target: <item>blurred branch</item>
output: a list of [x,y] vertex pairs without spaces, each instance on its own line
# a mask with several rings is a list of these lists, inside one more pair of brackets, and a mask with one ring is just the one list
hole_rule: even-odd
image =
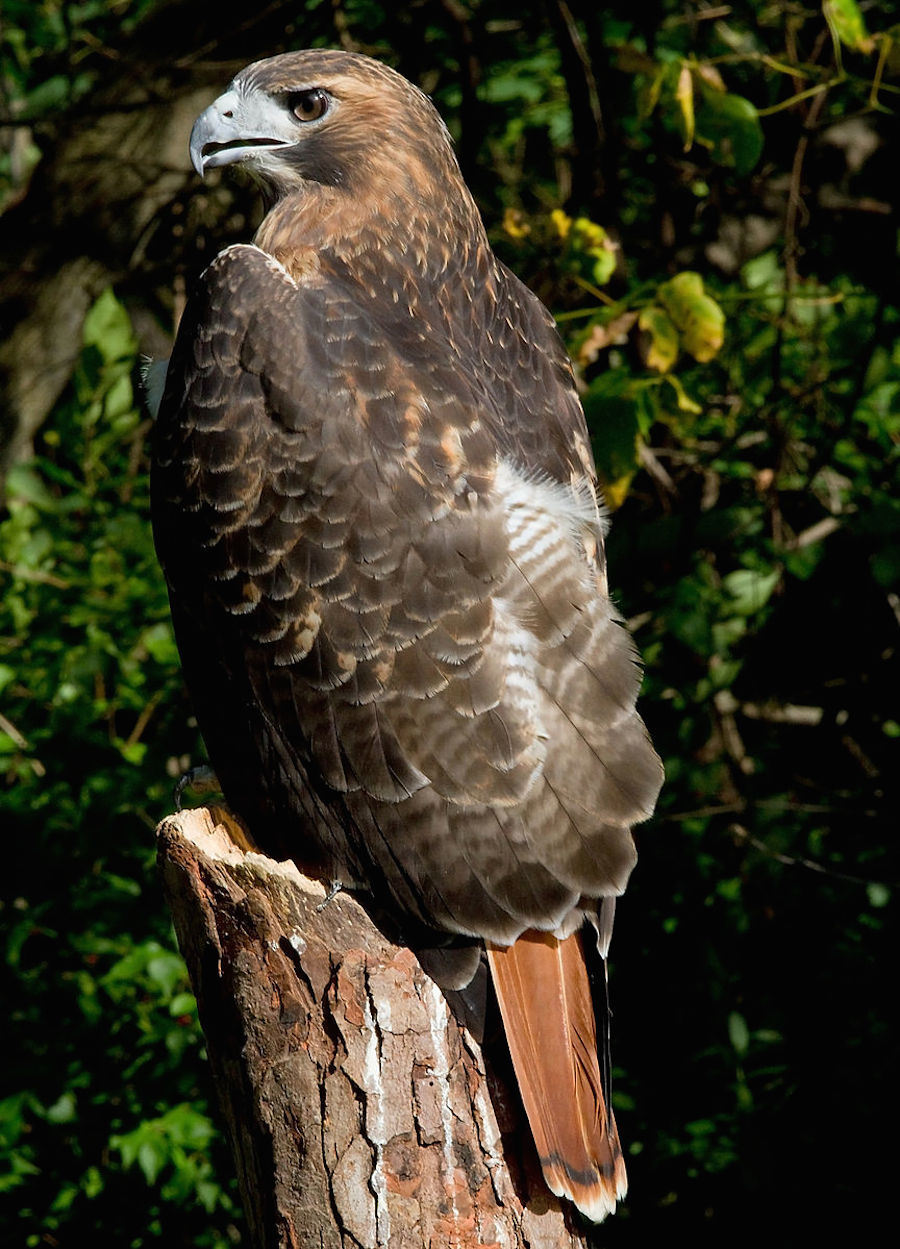
[[0,731],[4,732],[13,742],[19,749],[24,750],[28,749],[28,744],[27,740],[10,720],[0,712]]
[[480,103],[478,89],[482,79],[482,67],[477,51],[477,44],[469,10],[458,0],[440,0],[440,5],[452,22],[452,29],[458,46],[460,66],[462,72],[459,84],[461,93],[459,158],[464,175],[473,168],[483,135],[479,122]]
[[572,132],[575,151],[572,172],[572,200],[588,207],[603,196],[603,178],[600,167],[600,154],[604,144],[604,129],[597,87],[591,62],[579,29],[566,0],[549,0],[548,11],[560,55],[572,116]]
[[774,850],[758,838],[750,834],[746,828],[736,823],[730,826],[730,830],[737,839],[752,846],[767,857],[787,866],[800,867],[824,876],[863,886],[878,885],[891,888],[896,887],[900,882],[884,882],[839,871],[802,856],[792,856]]
[[785,543],[785,549],[792,550],[800,550],[822,540],[838,530],[841,526],[840,521],[833,517],[827,517],[789,539]]

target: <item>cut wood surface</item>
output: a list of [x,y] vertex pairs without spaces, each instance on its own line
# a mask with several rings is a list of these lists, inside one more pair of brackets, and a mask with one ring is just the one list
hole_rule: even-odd
[[342,892],[326,904],[323,885],[302,876],[293,863],[278,863],[252,850],[233,818],[220,808],[200,808],[170,817],[159,828],[159,863],[179,942],[191,975],[219,1098],[229,1132],[253,1249],[314,1246],[407,1249],[555,1249],[586,1244],[573,1219],[543,1185],[518,1098],[487,1072],[481,1050],[409,951],[388,942],[353,897]]

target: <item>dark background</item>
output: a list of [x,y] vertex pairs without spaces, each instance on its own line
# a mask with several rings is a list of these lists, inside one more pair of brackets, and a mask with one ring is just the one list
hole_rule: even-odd
[[[0,531],[0,816],[4,834],[3,979],[7,1039],[0,1083],[0,1227],[5,1245],[225,1246],[242,1242],[230,1164],[217,1127],[193,1003],[153,870],[154,825],[170,808],[171,779],[203,755],[180,679],[147,521],[147,423],[133,386],[139,351],[166,355],[186,288],[221,245],[250,236],[259,210],[254,191],[236,178],[196,181],[185,152],[192,120],[246,61],[298,46],[343,46],[381,57],[429,91],[447,120],[498,252],[553,308],[579,367],[600,472],[614,508],[609,577],[647,663],[643,710],[668,771],[657,817],[638,831],[641,861],[619,910],[612,962],[617,1115],[629,1162],[631,1195],[596,1243],[831,1244],[878,1230],[893,1195],[895,1060],[886,1022],[896,999],[896,777],[900,769],[896,661],[900,582],[897,109],[900,105],[895,5],[733,4],[425,0],[399,8],[361,1],[214,8],[194,0],[6,4],[0,43],[0,440],[8,487]],[[687,271],[703,279],[685,306],[666,284]]]

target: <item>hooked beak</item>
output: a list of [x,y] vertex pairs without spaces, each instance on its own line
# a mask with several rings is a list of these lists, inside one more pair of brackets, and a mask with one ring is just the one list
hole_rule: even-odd
[[287,146],[295,140],[293,135],[279,137],[278,130],[285,128],[285,118],[272,99],[254,94],[245,97],[230,89],[222,95],[197,118],[190,135],[190,155],[193,166],[202,179],[206,170],[252,159],[265,151],[271,151]]

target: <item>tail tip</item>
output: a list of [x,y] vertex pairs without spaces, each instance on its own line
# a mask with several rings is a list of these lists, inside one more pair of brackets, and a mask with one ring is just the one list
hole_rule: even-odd
[[589,1220],[599,1224],[616,1211],[617,1203],[626,1197],[628,1187],[625,1169],[620,1158],[613,1174],[608,1176],[596,1170],[592,1176],[573,1176],[558,1166],[547,1165],[542,1161],[545,1181],[554,1195],[570,1202]]

